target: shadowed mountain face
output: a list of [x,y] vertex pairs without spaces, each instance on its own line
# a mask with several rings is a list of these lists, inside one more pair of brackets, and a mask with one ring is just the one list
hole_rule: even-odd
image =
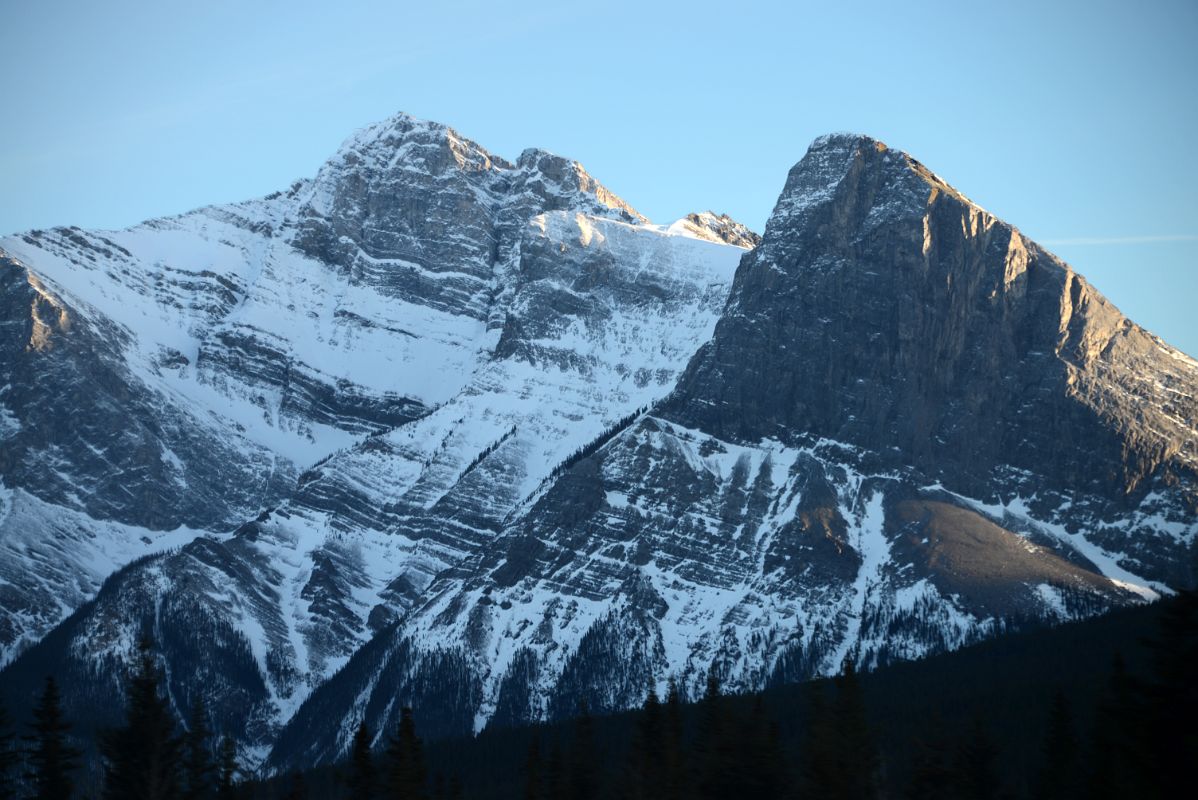
[[989,495],[996,468],[1034,471],[1044,482],[1033,490],[1091,491],[1131,508],[1156,486],[1178,487],[1183,508],[1195,514],[1195,362],[1129,321],[1064,263],[975,205],[909,157],[865,137],[838,136],[821,139],[791,173],[764,240],[739,271],[716,335],[690,366],[667,413],[683,422],[742,439],[808,434],[869,447],[894,465],[911,465],[977,496]]
[[[276,769],[337,758],[360,719],[384,736],[411,704],[431,737],[572,714],[581,699],[598,711],[628,707],[672,676],[696,694],[712,671],[733,691],[835,672],[849,658],[864,668],[945,650],[1010,629],[1087,616],[1191,583],[1198,510],[1198,364],[1132,324],[1064,264],[973,204],[913,159],[859,135],[820,138],[791,172],[763,238],[710,211],[655,227],[572,162],[534,149],[508,163],[445,127],[400,116],[353,136],[315,178],[264,201],[211,209],[110,234],[60,230],[4,240],[13,333],[5,344],[5,434],[23,450],[5,450],[2,543],[13,565],[0,602],[12,655],[91,596],[96,598],[12,663],[4,680],[19,689],[51,668],[77,677],[77,702],[110,696],[140,626],[156,631],[180,709],[200,691],[253,759]],[[35,400],[38,370],[57,364],[46,398]],[[99,590],[104,575],[141,555]]]

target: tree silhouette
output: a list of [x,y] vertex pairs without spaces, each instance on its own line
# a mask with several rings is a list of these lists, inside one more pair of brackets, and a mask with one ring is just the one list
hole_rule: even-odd
[[1000,784],[997,766],[998,748],[980,715],[975,715],[969,731],[960,744],[955,761],[955,772],[958,778],[956,788],[956,796],[962,800],[991,800],[1000,796]]
[[863,696],[852,662],[846,660],[843,673],[834,681],[835,694],[830,702],[824,694],[824,685],[817,683],[810,686],[808,698],[808,723],[804,738],[803,778],[808,794],[839,800],[865,800],[878,796],[880,783],[878,754],[869,725]]
[[666,736],[664,711],[655,691],[651,685],[643,704],[631,745],[627,779],[629,795],[634,798],[661,798],[666,796],[665,752]]
[[219,747],[217,769],[217,797],[221,800],[232,800],[237,794],[237,785],[241,772],[237,757],[236,745],[231,736],[226,735],[222,739]]
[[181,795],[180,773],[182,746],[175,720],[160,692],[160,678],[151,640],[144,635],[140,642],[136,669],[127,686],[126,722],[124,726],[104,733],[100,744],[104,763],[104,800],[174,800]]
[[942,718],[937,714],[933,714],[924,731],[914,742],[911,775],[904,795],[911,800],[955,800],[959,780],[955,767],[952,745],[947,735]]
[[215,771],[210,744],[211,732],[209,728],[207,713],[202,700],[197,693],[190,715],[186,732],[183,738],[183,790],[182,797],[186,800],[203,800],[211,796],[214,788],[213,779]]
[[53,677],[47,676],[42,693],[33,709],[30,734],[26,738],[27,743],[25,780],[32,793],[31,800],[69,800],[74,788],[73,774],[77,767],[81,753],[68,742],[70,727],[63,714],[59,690]]
[[371,748],[372,734],[364,721],[358,725],[351,747],[349,774],[347,783],[349,800],[367,800],[374,796],[377,781]]
[[681,800],[688,794],[688,786],[684,748],[684,728],[680,693],[675,678],[669,677],[665,706],[663,755],[664,789],[663,797],[667,800]]
[[1076,790],[1077,742],[1071,710],[1062,690],[1058,687],[1053,697],[1046,726],[1041,765],[1037,779],[1037,797],[1065,800],[1075,795]]
[[15,736],[6,706],[0,701],[0,800],[13,800],[17,795],[18,788],[16,770],[19,758],[15,742]]
[[524,764],[524,771],[525,787],[524,796],[525,800],[541,800],[541,784],[542,778],[540,750],[540,737],[534,734],[530,739],[529,746]]
[[416,734],[412,711],[410,707],[402,707],[398,729],[391,739],[386,753],[388,780],[390,796],[396,800],[427,800],[427,775],[423,755],[422,742]]
[[286,796],[284,794],[284,800],[306,800],[307,796],[306,786],[302,772],[297,772],[293,774]]
[[573,738],[570,749],[569,794],[571,800],[590,800],[597,795],[597,785],[600,774],[594,732],[594,720],[590,713],[587,703],[583,700],[573,724]]
[[735,772],[730,743],[730,725],[726,705],[721,697],[719,683],[714,671],[709,671],[707,678],[705,694],[700,704],[698,727],[692,755],[694,761],[693,770],[700,797],[713,799],[731,796],[731,792],[737,791],[738,777]]

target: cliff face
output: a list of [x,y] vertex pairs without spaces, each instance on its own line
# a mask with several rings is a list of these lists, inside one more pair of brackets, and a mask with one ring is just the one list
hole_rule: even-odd
[[[1089,497],[1074,525],[1098,529],[1146,503],[1177,521],[1193,518],[1198,509],[1195,485],[1198,365],[1129,320],[1065,264],[980,208],[913,159],[865,136],[833,136],[819,140],[790,174],[763,240],[740,268],[715,336],[693,360],[663,414],[674,420],[734,439],[822,437],[868,449],[871,464],[912,468],[955,491],[990,501],[1019,494],[1045,515],[1072,495]],[[1170,556],[1153,567],[1171,578]],[[1117,549],[1139,549],[1133,540]]]
[[[968,492],[984,496],[996,468],[1024,469],[1039,474],[1049,489],[1090,490],[1134,506],[1158,479],[1174,483],[1195,465],[1196,364],[1128,320],[1068,266],[974,204],[908,156],[865,137],[837,136],[819,140],[791,173],[763,240],[739,271],[717,332],[686,372],[668,413],[716,432],[747,439],[801,433],[870,447],[894,463],[915,466]],[[1194,512],[1196,497],[1186,491],[1187,508]]]

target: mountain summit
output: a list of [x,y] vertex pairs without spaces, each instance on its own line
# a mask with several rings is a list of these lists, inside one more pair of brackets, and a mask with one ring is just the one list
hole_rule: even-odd
[[108,708],[140,630],[155,634],[177,708],[202,695],[253,762],[280,769],[338,758],[359,721],[386,732],[410,704],[432,737],[573,714],[582,699],[595,711],[628,708],[672,677],[693,696],[713,673],[732,691],[923,656],[1014,629],[1084,617],[1194,583],[1190,556],[1198,526],[1198,364],[1129,321],[1065,264],[977,206],[912,158],[863,135],[821,137],[792,170],[762,237],[711,211],[657,227],[570,160],[534,149],[509,163],[446,127],[399,115],[352,136],[314,178],[259,201],[215,207],[113,233],[58,229],[3,239],[1,300],[8,312],[0,353],[2,448],[0,642],[11,661],[3,681],[23,698],[48,670],[70,677],[67,701]]

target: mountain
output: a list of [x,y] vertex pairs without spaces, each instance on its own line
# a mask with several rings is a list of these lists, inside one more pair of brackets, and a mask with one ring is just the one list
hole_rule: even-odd
[[446,127],[401,115],[354,135],[314,178],[260,201],[208,209],[110,234],[58,228],[3,240],[5,286],[3,511],[0,639],[12,660],[4,679],[18,696],[48,669],[70,676],[67,701],[111,708],[137,632],[153,631],[178,709],[201,692],[253,761],[278,769],[336,759],[361,719],[383,736],[410,703],[431,738],[572,715],[581,700],[597,711],[629,707],[672,675],[693,696],[712,672],[734,692],[836,672],[847,658],[864,668],[929,655],[1014,629],[1086,617],[1191,584],[1198,516],[1198,364],[1126,319],[1075,272],[909,157],[865,136],[819,138],[792,170],[762,238],[711,211],[656,227],[571,161],[532,149],[510,164]]

